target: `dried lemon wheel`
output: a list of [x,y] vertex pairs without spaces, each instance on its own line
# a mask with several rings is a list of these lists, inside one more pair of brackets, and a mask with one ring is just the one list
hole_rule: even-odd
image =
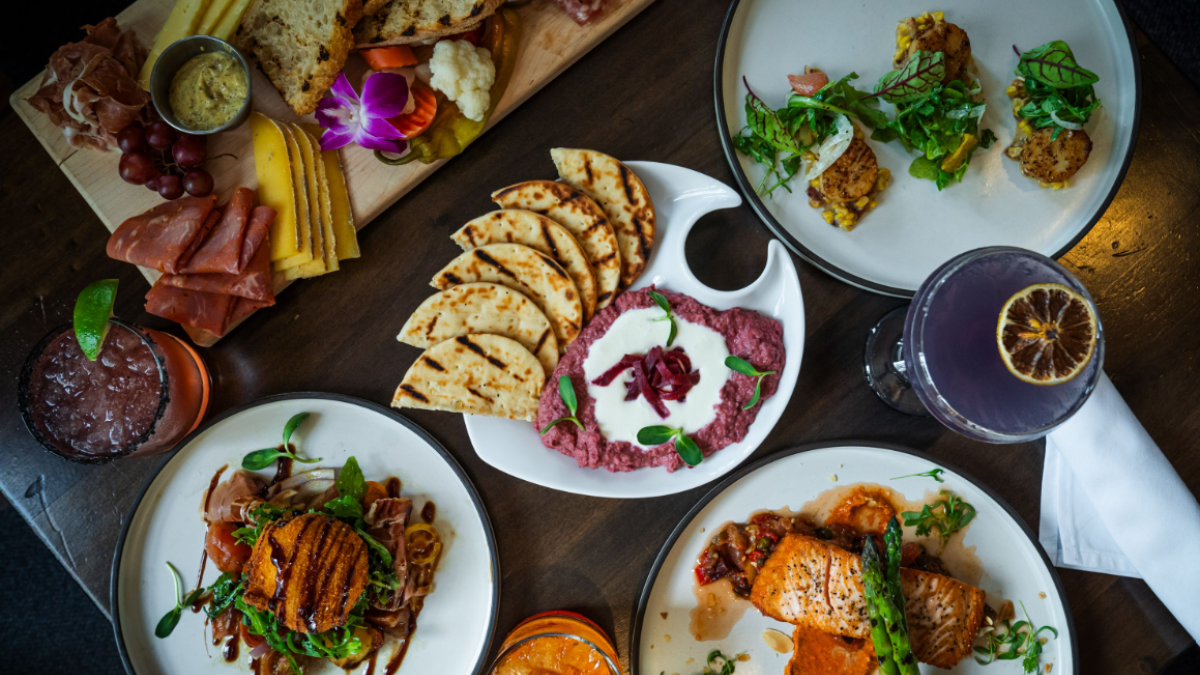
[[1006,302],[1000,314],[997,330],[997,341],[1001,356],[1008,370],[1023,381],[1039,385],[1053,385],[1069,381],[1079,374],[1091,360],[1097,343],[1098,321],[1091,304],[1080,294],[1064,285],[1049,283],[1029,286],[1015,294]]

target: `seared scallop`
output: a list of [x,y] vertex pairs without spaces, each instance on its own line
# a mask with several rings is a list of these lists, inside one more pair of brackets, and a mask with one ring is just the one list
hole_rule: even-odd
[[869,194],[877,179],[879,170],[875,154],[863,140],[854,138],[844,153],[820,175],[820,191],[827,201],[838,203],[849,203]]
[[1021,170],[1025,175],[1046,183],[1055,183],[1070,179],[1086,162],[1092,149],[1092,141],[1085,130],[1061,130],[1057,139],[1051,140],[1054,127],[1045,127],[1035,131],[1025,142],[1020,154]]
[[939,22],[913,37],[908,52],[909,57],[917,51],[940,52],[944,53],[945,75],[942,82],[946,83],[956,80],[967,81],[966,69],[970,61],[971,47],[969,38],[964,30],[952,23]]

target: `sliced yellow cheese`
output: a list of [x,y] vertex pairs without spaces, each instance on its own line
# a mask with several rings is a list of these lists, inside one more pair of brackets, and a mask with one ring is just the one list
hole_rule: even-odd
[[301,151],[297,141],[286,123],[274,121],[283,133],[288,149],[290,163],[296,195],[297,232],[299,239],[299,251],[293,255],[273,263],[273,268],[277,271],[293,268],[314,261],[312,231],[309,211],[308,184],[304,169]]
[[251,112],[250,120],[256,166],[259,202],[275,210],[276,217],[270,229],[271,261],[278,261],[297,254],[299,250],[299,237],[297,219],[296,191],[287,143],[280,127],[272,120],[257,112]]
[[148,56],[139,75],[139,83],[142,88],[148,90],[150,78],[154,65],[161,54],[168,46],[182,38],[195,34],[196,28],[208,7],[210,0],[177,0],[164,26],[155,37]]
[[196,27],[195,34],[202,35],[210,35],[219,22],[226,10],[233,4],[233,0],[210,0],[209,5]]
[[325,262],[328,272],[334,272],[340,268],[336,251],[336,236],[333,230],[332,206],[329,194],[328,178],[324,167],[324,163],[317,138],[321,132],[321,128],[311,125],[296,125],[301,132],[303,138],[307,140],[313,152],[314,162],[318,192],[317,196],[325,248]]
[[297,124],[289,124],[289,131],[299,149],[299,155],[302,161],[307,195],[307,212],[311,233],[313,258],[310,262],[285,270],[286,279],[310,278],[322,275],[330,271],[326,263],[324,236],[324,226],[321,220],[321,211],[319,201],[319,191],[315,155],[310,138]]
[[252,0],[234,0],[229,7],[224,13],[220,21],[209,34],[213,36],[229,42],[236,31],[247,8],[251,4]]
[[347,185],[337,149],[321,152],[328,182],[333,220],[333,229],[336,237],[337,257],[342,260],[360,257],[360,250],[357,242],[355,222],[348,195]]

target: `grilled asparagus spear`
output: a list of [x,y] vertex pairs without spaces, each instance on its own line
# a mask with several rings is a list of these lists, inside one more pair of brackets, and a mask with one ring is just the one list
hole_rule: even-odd
[[868,537],[864,541],[864,549],[862,557],[863,577],[866,597],[869,602],[874,602],[885,627],[891,648],[892,657],[899,670],[900,675],[919,675],[916,658],[912,653],[903,609],[897,607],[890,595],[884,575],[883,562],[872,538]]
[[872,544],[869,551],[865,547],[862,556],[863,575],[864,585],[867,589],[865,595],[869,621],[871,628],[871,637],[879,668],[880,675],[900,675],[900,670],[893,657],[892,645],[886,629],[885,623],[873,598],[875,594],[873,586],[874,582],[873,577],[865,571],[869,565],[878,565],[878,557]]
[[907,618],[905,613],[906,603],[901,586],[899,571],[902,554],[902,531],[898,519],[894,516],[889,522],[885,530],[884,537],[886,552],[886,577],[887,591],[893,602],[901,611],[902,624],[905,630],[908,630]]

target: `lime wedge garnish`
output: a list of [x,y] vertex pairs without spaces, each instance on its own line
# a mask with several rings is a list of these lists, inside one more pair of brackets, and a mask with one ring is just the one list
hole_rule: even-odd
[[104,340],[108,333],[118,285],[118,279],[107,279],[94,282],[86,287],[79,295],[75,306],[73,319],[76,338],[83,352],[88,359],[94,361],[98,357]]

